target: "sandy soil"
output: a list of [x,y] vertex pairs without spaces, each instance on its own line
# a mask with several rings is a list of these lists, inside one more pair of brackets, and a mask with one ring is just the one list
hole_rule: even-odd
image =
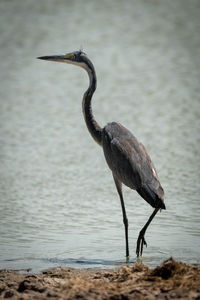
[[56,268],[44,271],[40,274],[21,274],[16,271],[4,270],[0,270],[0,299],[6,298],[19,299],[85,299],[89,300],[94,299],[108,299],[112,300],[141,299],[196,299],[200,300],[200,266],[191,266],[181,262],[177,262],[170,258],[154,269],[151,269],[141,263],[138,263],[132,266],[124,266],[116,270],[80,270],[69,268]]

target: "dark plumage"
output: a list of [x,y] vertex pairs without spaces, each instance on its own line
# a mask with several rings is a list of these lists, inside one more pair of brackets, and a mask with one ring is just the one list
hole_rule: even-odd
[[109,167],[117,179],[130,188],[136,190],[152,207],[165,209],[164,200],[164,192],[162,188],[158,179],[157,173],[153,164],[145,148],[142,143],[140,143],[130,131],[120,124],[115,122],[107,124],[103,129],[102,134],[102,144],[104,152],[105,157]]
[[140,232],[138,237],[136,251],[137,256],[142,255],[143,249],[143,245],[147,245],[144,236],[147,228],[159,209],[165,209],[164,198],[164,191],[159,181],[157,173],[148,153],[142,143],[139,142],[131,132],[120,124],[115,122],[109,123],[103,128],[100,127],[93,115],[91,105],[92,96],[96,88],[96,75],[94,67],[92,63],[86,55],[86,54],[80,51],[77,51],[63,55],[58,55],[38,57],[41,59],[68,63],[80,66],[86,70],[90,80],[88,88],[84,94],[82,104],[83,112],[86,124],[89,131],[93,138],[99,145],[103,147],[104,154],[108,165],[112,172],[116,187],[120,198],[123,216],[123,220],[125,228],[126,254],[127,260],[129,256],[128,233],[128,223],[122,191],[122,183],[132,189],[136,190],[140,196],[148,202],[154,209],[152,214],[145,225]]

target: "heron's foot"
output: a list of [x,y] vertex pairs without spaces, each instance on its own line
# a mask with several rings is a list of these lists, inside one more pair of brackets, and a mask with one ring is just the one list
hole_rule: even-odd
[[138,237],[137,242],[136,253],[137,257],[142,256],[143,250],[143,248],[144,244],[147,248],[147,243],[144,237],[144,235],[141,231]]
[[126,262],[128,265],[129,261],[129,256],[126,256]]

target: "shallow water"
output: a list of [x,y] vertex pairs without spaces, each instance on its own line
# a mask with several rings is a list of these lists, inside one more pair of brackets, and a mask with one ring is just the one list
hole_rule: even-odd
[[[144,250],[144,262],[150,266],[154,266],[170,256],[191,263],[200,263],[200,226],[199,183],[200,167],[199,154],[200,138],[199,134],[200,96],[200,65],[199,54],[200,40],[199,1],[131,1],[43,1],[1,0],[0,5],[0,44],[1,78],[0,99],[0,200],[0,268],[30,268],[34,271],[57,265],[81,267],[112,267],[125,263],[125,252],[124,231],[120,203],[110,172],[105,162],[101,148],[93,142],[87,131],[81,112],[81,98],[88,84],[87,74],[82,70],[73,66],[39,61],[34,58],[38,56],[74,51],[81,46],[95,64],[98,80],[98,88],[94,97],[93,109],[96,118],[102,126],[110,121],[118,121],[131,130],[145,145],[155,164],[166,195],[165,200],[167,210],[158,213],[148,230],[146,236],[148,248]],[[135,252],[137,236],[153,209],[134,192],[125,187],[124,195],[129,221],[129,227],[131,262],[136,261]]]

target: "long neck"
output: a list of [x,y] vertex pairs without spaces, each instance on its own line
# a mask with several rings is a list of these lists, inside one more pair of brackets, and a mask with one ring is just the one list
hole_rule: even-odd
[[87,72],[89,76],[89,86],[87,90],[84,94],[82,102],[82,107],[83,113],[87,127],[94,140],[100,145],[101,145],[102,135],[102,129],[96,121],[93,115],[92,111],[91,102],[94,91],[95,93],[96,85],[96,81],[97,83],[95,71],[93,64],[88,60],[87,63],[87,67],[84,67]]

